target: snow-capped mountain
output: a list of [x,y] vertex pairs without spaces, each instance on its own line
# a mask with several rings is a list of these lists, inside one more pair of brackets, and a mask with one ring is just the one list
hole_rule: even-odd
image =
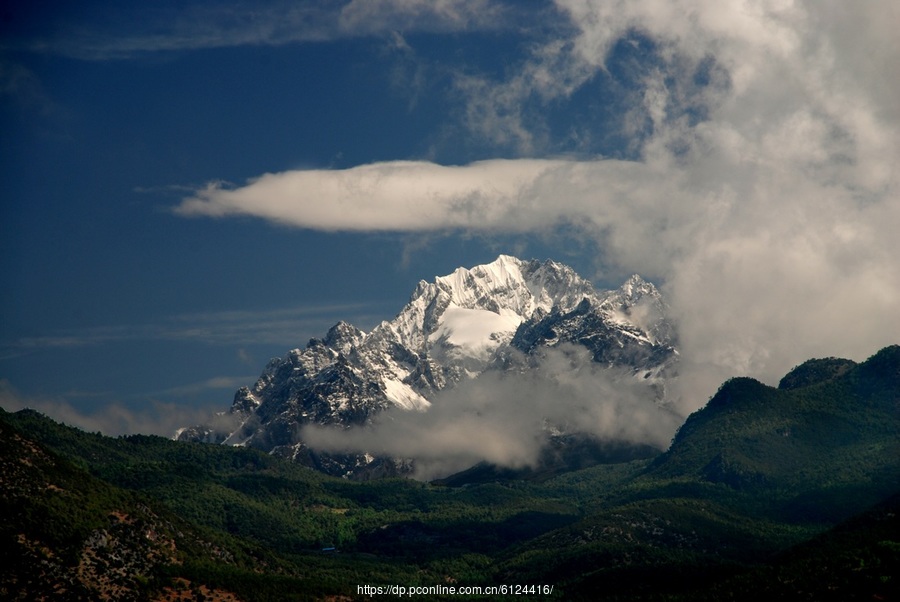
[[677,354],[675,330],[666,317],[667,308],[660,294],[653,285],[634,274],[618,289],[592,298],[586,297],[574,308],[556,307],[548,314],[538,312],[529,320],[522,323],[515,333],[510,345],[526,354],[532,354],[540,348],[553,347],[563,342],[584,346],[590,352],[594,362],[611,367],[631,368],[645,378],[665,377],[664,371],[671,371],[673,360]]
[[[582,345],[589,350],[594,361],[657,383],[670,374],[677,355],[674,329],[666,318],[666,307],[656,287],[634,275],[618,290],[600,292],[568,267],[552,261],[525,261],[501,254],[494,262],[469,269],[463,268],[429,282],[421,281],[400,314],[366,333],[345,322],[339,322],[321,339],[311,339],[304,349],[294,349],[284,357],[271,360],[254,386],[239,389],[226,416],[239,425],[234,430],[199,426],[180,430],[176,438],[252,446],[306,461],[330,471],[327,461],[298,442],[297,431],[304,424],[348,426],[365,425],[386,408],[427,412],[437,392],[490,370],[527,369],[528,360],[546,349],[563,344]],[[351,465],[370,463],[371,457],[340,458],[338,473]]]

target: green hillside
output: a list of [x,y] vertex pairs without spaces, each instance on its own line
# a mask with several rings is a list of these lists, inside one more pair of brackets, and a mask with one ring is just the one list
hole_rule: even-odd
[[[573,524],[535,539],[507,563],[510,574],[551,575],[566,589],[568,599],[593,599],[599,591],[608,599],[655,599],[661,592],[687,600],[696,599],[720,581],[731,582],[753,567],[767,566],[779,555],[900,491],[900,346],[884,349],[864,363],[839,371],[825,370],[810,379],[809,361],[784,378],[788,381],[798,371],[806,382],[792,388],[772,389],[752,379],[738,378],[726,382],[704,408],[689,417],[674,439],[672,446],[637,474],[617,485],[608,498]],[[888,535],[881,546],[889,550],[898,537]],[[884,562],[897,561],[889,553]]]
[[812,360],[801,365],[783,378],[777,390],[751,379],[737,378],[726,382],[704,408],[689,417],[676,436],[670,449],[655,462],[651,474],[658,478],[691,478],[703,483],[718,483],[755,495],[766,512],[784,511],[789,520],[830,523],[847,517],[893,493],[900,482],[897,460],[900,456],[900,396],[898,392],[900,365],[900,346],[885,348],[858,367],[846,360]]
[[705,407],[688,418],[667,452],[651,459],[600,465],[526,481],[501,470],[432,485],[398,478],[360,483],[333,478],[249,449],[182,443],[149,436],[110,438],[60,425],[34,412],[0,413],[0,481],[3,551],[0,598],[95,599],[106,593],[114,599],[175,599],[298,600],[361,599],[357,585],[554,585],[552,594],[540,597],[570,600],[747,599],[751,591],[789,600],[791,592],[817,592],[825,565],[834,591],[867,599],[896,592],[898,537],[896,509],[900,478],[900,347],[892,346],[859,365],[847,360],[811,360],[794,369],[776,389],[745,377],[727,381]]

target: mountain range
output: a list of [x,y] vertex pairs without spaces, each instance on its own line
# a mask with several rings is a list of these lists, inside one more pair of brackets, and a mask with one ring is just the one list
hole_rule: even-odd
[[[658,290],[635,275],[616,290],[601,292],[564,265],[501,256],[498,261],[421,283],[396,318],[365,333],[341,321],[324,337],[269,363],[254,387],[241,389],[217,426],[185,428],[177,440],[143,435],[113,438],[61,425],[29,409],[0,415],[0,598],[14,600],[375,600],[377,586],[432,587],[429,599],[459,600],[461,588],[490,588],[509,597],[534,594],[550,600],[900,600],[900,345],[884,348],[863,362],[831,357],[803,361],[772,387],[748,377],[732,377],[698,410],[667,431],[666,445],[642,443],[626,430],[590,430],[590,417],[642,423],[672,416],[668,385],[678,372],[677,336]],[[523,440],[542,445],[531,463],[474,462],[432,481],[401,478],[419,458],[315,450],[303,441],[307,433],[384,433],[396,438],[422,426],[425,443],[443,453],[444,424],[461,409],[467,412],[464,445],[513,446]],[[477,404],[452,405],[486,391]],[[510,405],[498,393],[513,391]]]
[[28,409],[0,416],[0,598],[14,600],[371,600],[383,597],[360,590],[361,585],[443,588],[428,599],[466,599],[448,588],[523,586],[526,593],[553,600],[896,600],[900,592],[900,347],[894,344],[860,363],[838,358],[811,359],[788,372],[776,388],[743,376],[726,381],[704,407],[687,418],[667,450],[650,458],[600,464],[536,479],[497,473],[442,484],[395,478],[359,482],[327,475],[248,446],[210,445],[142,435],[113,438],[64,426]]
[[[299,434],[304,426],[315,425],[347,429],[370,425],[383,411],[428,412],[434,403],[440,403],[441,394],[487,374],[530,372],[550,350],[574,347],[585,351],[595,365],[646,387],[646,395],[662,406],[667,405],[666,382],[677,374],[677,332],[667,316],[667,306],[656,287],[635,274],[616,290],[600,291],[569,267],[552,261],[527,261],[501,254],[493,263],[458,270],[429,282],[421,281],[397,316],[366,333],[344,321],[336,323],[323,338],[311,339],[303,349],[294,349],[285,356],[271,360],[253,386],[239,388],[228,411],[218,416],[214,425],[200,425],[179,430],[175,439],[248,446],[309,465],[331,474],[361,478],[408,473],[415,458],[384,458],[359,450],[331,454],[310,448]],[[577,435],[577,417],[564,428],[556,424],[551,443],[560,443],[560,436]]]

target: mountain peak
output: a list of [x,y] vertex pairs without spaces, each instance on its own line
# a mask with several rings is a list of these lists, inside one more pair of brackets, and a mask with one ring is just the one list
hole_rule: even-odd
[[832,380],[844,374],[856,365],[852,360],[831,357],[820,359],[810,359],[797,366],[781,379],[778,385],[778,389],[790,389],[799,388]]
[[358,346],[365,338],[365,333],[347,322],[341,320],[330,328],[324,339],[324,343],[331,348],[346,353],[354,346]]
[[477,270],[492,271],[498,273],[509,272],[511,271],[520,273],[523,267],[531,262],[513,256],[504,254],[500,254],[495,260],[489,263],[473,267],[472,270]]
[[648,295],[654,297],[659,297],[660,295],[657,288],[651,283],[647,281],[638,274],[632,274],[619,289],[626,298],[637,300],[644,296]]
[[587,349],[596,363],[624,368],[648,386],[668,374],[667,367],[676,356],[663,304],[655,287],[635,275],[618,290],[599,292],[569,266],[552,261],[525,260],[502,254],[492,261],[419,282],[409,301],[392,320],[382,322],[367,334],[343,320],[334,325],[322,339],[312,339],[304,350],[297,349],[269,363],[253,388],[239,391],[230,411],[243,423],[235,432],[220,438],[232,444],[250,445],[293,457],[299,425],[310,424],[343,426],[366,425],[379,412],[390,407],[411,411],[426,411],[437,393],[491,370],[517,369],[512,363],[548,347],[577,344]]
[[446,275],[436,277],[433,282],[420,281],[410,301],[392,322],[383,322],[376,330],[388,332],[402,344],[418,353],[431,353],[435,344],[454,355],[460,352],[480,358],[510,339],[516,328],[538,310],[547,312],[556,307],[571,310],[586,297],[594,299],[597,293],[590,282],[577,275],[571,268],[551,261],[523,260],[513,256],[501,254],[494,261],[469,268],[461,267]]
[[500,290],[516,286],[524,281],[522,267],[527,263],[514,257],[501,254],[495,261],[470,268],[461,267],[446,276],[440,276],[435,279],[435,285],[449,294],[452,302],[462,306],[471,308],[487,297],[492,296]]

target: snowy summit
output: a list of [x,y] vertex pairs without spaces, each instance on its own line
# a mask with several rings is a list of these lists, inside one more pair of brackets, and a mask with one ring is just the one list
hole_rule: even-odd
[[635,275],[618,290],[600,292],[568,266],[551,261],[524,260],[502,254],[492,263],[456,270],[431,282],[421,281],[400,314],[366,333],[345,322],[339,322],[321,339],[311,339],[304,349],[294,349],[285,356],[271,360],[253,387],[238,389],[228,415],[240,424],[228,433],[209,427],[193,427],[179,431],[178,439],[211,441],[257,447],[290,455],[296,451],[295,433],[302,424],[360,425],[368,423],[376,414],[390,407],[411,411],[427,411],[436,392],[492,369],[500,369],[500,358],[508,358],[511,350],[526,356],[565,343],[585,346],[595,362],[624,368],[644,378],[659,376],[676,358],[674,330],[665,319],[665,305],[654,286]]

